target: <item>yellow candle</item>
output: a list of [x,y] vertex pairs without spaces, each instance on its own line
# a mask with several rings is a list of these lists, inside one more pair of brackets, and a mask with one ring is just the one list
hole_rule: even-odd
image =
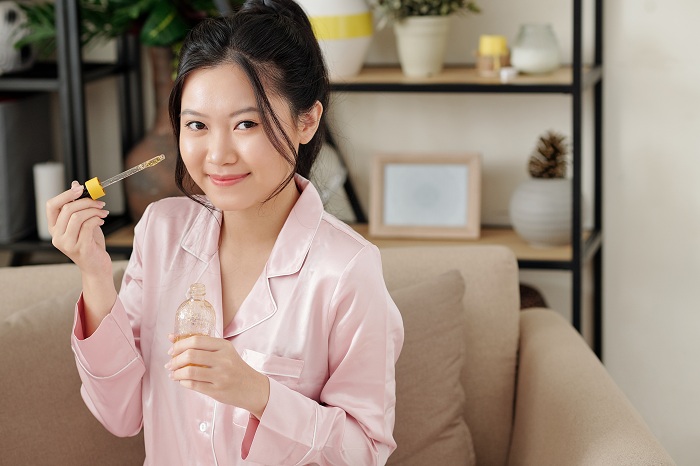
[[500,56],[508,54],[507,39],[501,35],[481,35],[479,43],[479,56]]

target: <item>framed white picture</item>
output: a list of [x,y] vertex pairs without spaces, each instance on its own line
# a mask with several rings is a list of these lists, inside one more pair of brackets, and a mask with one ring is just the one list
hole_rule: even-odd
[[480,234],[481,156],[477,153],[458,154],[379,154],[375,156],[372,171],[370,214],[369,219],[369,232],[371,236],[388,237],[478,239]]

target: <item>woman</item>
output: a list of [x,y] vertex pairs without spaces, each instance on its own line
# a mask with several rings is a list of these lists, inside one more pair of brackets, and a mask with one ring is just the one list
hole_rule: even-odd
[[[119,436],[132,436],[144,429],[147,464],[179,465],[212,464],[340,464],[363,465],[384,464],[396,446],[392,436],[395,404],[394,367],[404,338],[401,317],[385,287],[378,249],[324,210],[319,195],[307,178],[322,143],[323,114],[328,104],[328,79],[319,47],[304,12],[291,0],[249,1],[231,17],[205,20],[190,32],[183,46],[170,104],[171,121],[179,144],[176,181],[187,197],[165,199],[150,205],[135,228],[134,248],[118,296],[112,281],[111,263],[100,227],[106,214],[103,202],[78,198],[83,189],[78,183],[46,204],[53,244],[78,265],[82,273],[83,292],[77,304],[72,344],[83,384],[81,392],[88,407],[107,429]],[[175,312],[191,282],[205,283],[208,299],[217,311],[217,337],[195,336],[175,342],[172,334]]]

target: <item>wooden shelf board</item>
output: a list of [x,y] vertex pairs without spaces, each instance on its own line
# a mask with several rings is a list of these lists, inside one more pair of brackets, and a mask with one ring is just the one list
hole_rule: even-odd
[[572,256],[572,250],[570,246],[539,248],[531,246],[523,240],[511,228],[482,228],[480,238],[475,240],[422,239],[418,238],[382,238],[369,236],[367,224],[356,224],[351,226],[359,233],[379,247],[421,246],[459,244],[490,245],[499,245],[506,246],[514,252],[518,260],[539,261],[550,261],[559,262],[570,261]]
[[[511,228],[482,228],[480,240],[462,240],[395,238],[381,238],[369,236],[367,224],[353,224],[353,229],[379,247],[420,246],[427,246],[458,244],[501,245],[510,248],[515,254],[518,260],[527,261],[540,261],[563,262],[571,260],[572,254],[570,246],[539,248],[532,247],[523,240]],[[131,248],[133,241],[133,225],[128,225],[106,236],[106,246],[113,248]]]
[[[446,66],[439,75],[423,78],[413,78],[405,76],[398,65],[381,66],[369,65],[363,68],[358,75],[331,82],[333,90],[352,92],[404,92],[485,92],[498,93],[505,92],[528,93],[573,93],[573,71],[571,66],[563,66],[550,73],[539,75],[520,74],[507,83],[501,83],[499,77],[481,77],[473,66]],[[583,84],[589,87],[601,78],[600,68],[585,66],[582,70]]]

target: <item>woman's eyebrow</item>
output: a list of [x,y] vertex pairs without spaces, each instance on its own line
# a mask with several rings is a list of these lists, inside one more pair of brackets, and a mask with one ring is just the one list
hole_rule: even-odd
[[[259,111],[257,107],[251,107],[247,107],[233,112],[228,117],[235,117],[242,114],[254,112],[254,113],[258,113]],[[200,112],[190,109],[183,109],[179,115],[188,115],[197,116],[201,117],[206,115]]]

